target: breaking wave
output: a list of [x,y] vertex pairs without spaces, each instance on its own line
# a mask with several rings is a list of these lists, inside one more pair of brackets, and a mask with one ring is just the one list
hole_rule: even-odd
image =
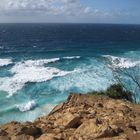
[[0,59],[0,67],[6,66],[13,63],[11,59]]
[[28,60],[23,62],[24,64],[25,65],[29,67],[34,66],[43,66],[45,64],[52,63],[60,60],[60,58],[54,58],[50,59],[46,59],[34,60]]
[[37,105],[35,101],[33,100],[31,101],[29,101],[29,102],[18,105],[16,105],[16,109],[17,108],[20,110],[18,111],[24,112],[34,109]]
[[103,55],[104,58],[108,58],[106,59],[109,60],[110,64],[109,66],[116,68],[129,68],[134,67],[140,64],[140,61],[134,61],[129,58],[119,57],[108,55]]
[[46,64],[57,61],[60,59],[58,58],[54,58],[54,59],[30,60],[25,61],[16,63],[10,70],[10,72],[14,75],[11,77],[4,77],[0,78],[0,91],[4,91],[10,94],[8,95],[10,96],[14,94],[14,93],[23,88],[24,85],[29,82],[44,82],[50,80],[55,77],[64,76],[70,73],[69,71],[64,71],[54,67],[46,67],[45,64]]
[[81,57],[79,56],[66,56],[68,57],[63,57],[63,59],[79,59]]
[[63,59],[78,59],[81,57],[79,56],[69,56],[65,57],[59,58],[45,59],[33,60],[28,60],[24,62],[24,64],[30,66],[34,65],[37,66],[41,66],[45,64],[52,63],[59,61]]

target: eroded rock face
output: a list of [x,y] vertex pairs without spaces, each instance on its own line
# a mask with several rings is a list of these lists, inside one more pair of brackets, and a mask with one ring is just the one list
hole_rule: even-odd
[[42,117],[38,118],[38,119],[31,123],[27,122],[22,124],[17,122],[13,122],[0,126],[0,140],[95,140],[130,140],[140,140],[140,106],[136,105],[120,100],[115,100],[107,97],[101,96],[85,95],[81,95],[71,94],[66,102],[67,103],[62,103],[57,106],[53,109],[49,115]]

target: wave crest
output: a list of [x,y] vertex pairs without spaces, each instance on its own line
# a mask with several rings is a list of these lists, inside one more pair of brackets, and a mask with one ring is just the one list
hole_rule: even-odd
[[60,60],[60,58],[53,58],[51,59],[47,59],[33,60],[28,60],[23,62],[25,65],[29,67],[34,66],[42,66],[46,64],[55,62]]
[[12,77],[6,77],[0,78],[0,91],[4,91],[10,94],[9,95],[9,96],[14,95],[12,94],[23,88],[24,85],[28,82],[44,82],[50,80],[55,77],[64,76],[70,73],[71,72],[61,70],[57,68],[53,67],[46,67],[45,64],[52,62],[54,62],[60,60],[57,58],[56,59],[52,59],[36,60],[28,60],[23,62],[19,62],[15,65],[14,65],[10,71],[13,75]]
[[109,59],[110,65],[108,65],[114,68],[129,68],[134,67],[140,64],[140,61],[132,61],[131,59],[122,57],[118,57],[109,55],[105,55],[102,57],[107,58],[108,61]]
[[6,66],[13,63],[11,59],[0,59],[0,67]]
[[81,57],[79,56],[66,56],[68,57],[63,57],[63,59],[79,59]]
[[29,101],[29,102],[18,105],[16,105],[16,109],[17,108],[20,110],[18,111],[24,112],[34,109],[37,105],[35,101],[33,100],[31,101]]

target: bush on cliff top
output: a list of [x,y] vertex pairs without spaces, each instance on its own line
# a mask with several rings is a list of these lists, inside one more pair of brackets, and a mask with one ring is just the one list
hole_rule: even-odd
[[120,84],[115,84],[113,85],[112,85],[108,88],[107,89],[105,93],[106,95],[112,98],[117,99],[125,99],[131,101],[132,101],[132,96],[131,92],[127,91],[126,92]]
[[132,93],[124,90],[122,86],[119,84],[115,84],[111,85],[109,88],[108,87],[106,91],[102,91],[98,92],[96,91],[90,92],[87,94],[98,95],[105,95],[111,98],[118,99],[123,99],[128,100],[132,102]]

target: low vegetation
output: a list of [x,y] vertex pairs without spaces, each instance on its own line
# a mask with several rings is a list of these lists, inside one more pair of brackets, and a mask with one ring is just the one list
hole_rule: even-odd
[[118,99],[122,99],[127,100],[133,102],[132,95],[132,93],[123,89],[123,87],[119,84],[115,84],[111,85],[109,88],[108,87],[106,91],[101,91],[97,92],[97,91],[90,92],[87,94],[96,95],[103,95],[107,96],[111,98]]

